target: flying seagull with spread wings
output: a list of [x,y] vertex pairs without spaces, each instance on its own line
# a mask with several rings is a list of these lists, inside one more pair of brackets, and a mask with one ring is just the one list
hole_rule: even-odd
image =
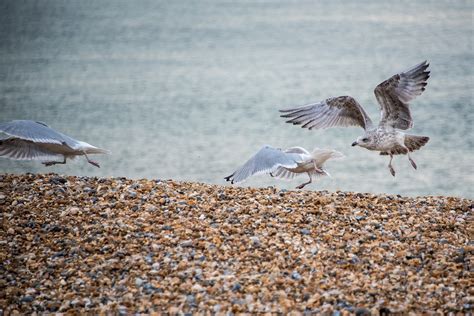
[[310,129],[321,129],[338,126],[360,126],[365,130],[365,134],[352,143],[352,146],[360,146],[370,150],[379,151],[381,155],[390,155],[389,170],[394,177],[395,171],[392,166],[393,155],[406,154],[413,168],[418,168],[408,153],[419,149],[429,141],[429,137],[406,134],[399,130],[406,130],[414,126],[409,107],[409,102],[421,94],[425,89],[429,76],[428,63],[425,61],[401,73],[394,75],[377,86],[374,91],[377,100],[380,106],[381,114],[381,119],[378,126],[374,126],[371,120],[362,107],[355,99],[349,96],[341,96],[327,99],[318,103],[311,104],[295,108],[280,110],[284,114],[280,117],[289,118],[287,122]]
[[225,177],[225,181],[230,181],[232,184],[242,182],[253,175],[264,174],[269,174],[273,177],[285,179],[292,179],[299,174],[306,173],[309,177],[309,181],[299,185],[295,188],[301,189],[312,182],[313,176],[320,176],[329,175],[329,173],[323,169],[323,164],[329,159],[344,157],[341,153],[334,150],[315,148],[311,154],[306,149],[299,147],[294,147],[283,150],[266,145],[264,146],[242,166],[229,176]]
[[[56,164],[65,164],[67,158],[73,158],[79,155],[84,155],[89,163],[97,167],[100,167],[98,163],[89,159],[88,154],[103,154],[108,153],[108,151],[91,145],[85,142],[77,140],[54,130],[43,123],[29,120],[15,120],[10,122],[0,123],[0,157],[10,158],[16,160],[40,160],[46,166],[50,166]],[[64,161],[57,161],[62,158]]]

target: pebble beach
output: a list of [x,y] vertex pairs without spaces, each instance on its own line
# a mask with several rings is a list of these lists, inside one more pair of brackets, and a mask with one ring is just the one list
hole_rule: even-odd
[[472,313],[474,309],[474,280],[473,276],[474,250],[473,200],[454,197],[436,196],[409,197],[345,192],[282,190],[272,187],[258,189],[166,180],[76,177],[53,174],[2,175],[0,179],[0,210],[2,228],[0,232],[0,315],[60,313],[69,314],[163,314],[209,313],[214,314],[263,313],[387,315],[391,313]]

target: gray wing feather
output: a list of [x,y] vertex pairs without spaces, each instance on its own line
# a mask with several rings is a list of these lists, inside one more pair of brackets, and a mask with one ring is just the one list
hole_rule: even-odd
[[39,144],[29,141],[16,138],[9,138],[0,140],[0,157],[10,158],[16,160],[57,160],[63,158],[63,155],[59,155],[48,150],[44,148]]
[[384,126],[389,126],[395,128],[406,130],[413,126],[413,122],[408,103],[421,94],[425,89],[430,72],[425,70],[430,66],[426,60],[404,72],[395,75],[381,83],[375,88],[374,92],[381,109],[381,120],[379,125]]
[[296,168],[299,161],[301,161],[301,155],[294,153],[286,153],[279,149],[268,146],[264,146],[241,167],[231,175],[225,178],[227,181],[231,181],[231,183],[239,183],[251,176],[266,173],[271,173],[279,167]]
[[272,175],[276,178],[290,180],[294,179],[297,175],[299,175],[298,173],[292,172],[287,169],[283,167],[278,167],[275,172],[272,173]]
[[311,154],[314,162],[318,168],[322,168],[324,163],[328,160],[331,159],[343,158],[344,156],[343,154],[335,150],[329,149],[323,149],[315,148]]
[[52,129],[45,124],[41,122],[37,122],[29,120],[15,120],[10,122],[0,123],[0,131],[10,136],[37,143],[65,144],[73,149],[79,142],[68,136],[58,132]]
[[[278,167],[276,171],[271,174],[276,178],[287,180],[291,180],[295,178],[296,176],[304,174],[305,173],[297,173],[284,168],[285,167]],[[323,173],[313,170],[307,171],[313,176],[318,176],[316,177],[327,175],[329,175],[329,173],[323,169]]]
[[295,108],[280,110],[280,112],[285,113],[280,117],[289,118],[287,122],[296,125],[302,125],[303,128],[314,129],[321,129],[339,126],[359,126],[366,129],[372,126],[372,122],[364,110],[356,100],[349,96],[341,96],[333,98],[329,98],[321,102],[307,105]]
[[310,153],[305,149],[301,147],[292,147],[285,150],[283,151],[286,153],[293,153],[305,155],[310,155]]

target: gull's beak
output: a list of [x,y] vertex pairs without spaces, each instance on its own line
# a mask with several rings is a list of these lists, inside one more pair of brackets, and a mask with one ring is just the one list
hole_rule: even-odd
[[352,146],[356,146],[358,143],[356,141],[352,143]]

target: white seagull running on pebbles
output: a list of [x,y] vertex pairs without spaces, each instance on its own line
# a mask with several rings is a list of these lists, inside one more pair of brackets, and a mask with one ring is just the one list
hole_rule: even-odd
[[323,169],[323,165],[327,159],[342,158],[343,154],[334,150],[315,148],[311,154],[305,149],[301,147],[293,147],[283,150],[266,145],[264,146],[240,168],[230,175],[224,178],[233,184],[242,182],[251,176],[261,174],[269,174],[273,177],[285,179],[293,179],[296,175],[304,173],[308,174],[310,180],[295,187],[301,189],[312,182],[312,176],[322,176],[326,175],[330,176],[328,172]]
[[365,134],[352,143],[352,146],[360,146],[370,150],[379,151],[381,155],[390,155],[389,170],[394,177],[395,172],[392,166],[393,155],[406,154],[413,168],[418,168],[408,153],[419,149],[429,141],[429,137],[412,135],[397,130],[406,130],[414,126],[408,103],[424,91],[430,72],[426,70],[429,64],[425,61],[378,84],[374,91],[376,98],[380,106],[381,114],[381,119],[378,126],[374,126],[372,122],[360,104],[353,98],[349,96],[341,96],[327,99],[321,102],[279,111],[285,113],[280,117],[290,118],[287,122],[310,129],[321,129],[338,126],[352,126],[357,125],[365,129]]
[[[45,166],[50,166],[56,164],[65,164],[67,158],[73,158],[79,155],[84,155],[89,163],[97,167],[100,167],[98,163],[90,160],[87,154],[106,154],[108,151],[91,145],[85,142],[77,140],[54,130],[43,123],[29,120],[15,120],[10,122],[0,123],[0,157],[10,158],[16,160],[41,160]],[[62,159],[64,161],[56,161]]]

